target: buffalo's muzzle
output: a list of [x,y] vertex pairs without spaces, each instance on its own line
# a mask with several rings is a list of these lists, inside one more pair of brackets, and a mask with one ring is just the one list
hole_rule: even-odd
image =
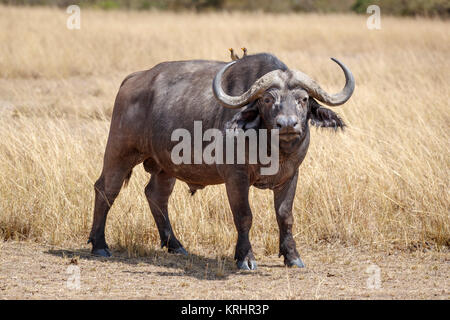
[[282,135],[297,135],[301,134],[301,126],[299,123],[297,116],[292,115],[288,116],[284,115],[280,115],[276,117],[276,126],[278,130],[279,128],[279,134]]

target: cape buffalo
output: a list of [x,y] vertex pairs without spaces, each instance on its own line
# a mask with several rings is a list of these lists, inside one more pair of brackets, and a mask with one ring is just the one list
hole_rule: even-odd
[[[298,168],[306,155],[310,140],[309,123],[320,127],[343,128],[345,124],[336,113],[320,105],[317,101],[332,106],[342,105],[351,97],[355,86],[354,78],[350,70],[338,60],[332,58],[343,70],[346,82],[342,91],[336,94],[328,94],[317,83],[304,73],[290,69],[276,57],[270,54],[264,53],[246,56],[230,63],[202,60],[163,62],[148,70],[134,73],[125,78],[116,97],[101,175],[95,184],[95,203],[93,224],[89,240],[92,244],[92,253],[101,256],[110,256],[104,233],[107,214],[122,186],[130,178],[133,167],[140,163],[152,176],[144,191],[158,228],[162,247],[166,246],[169,252],[187,254],[186,250],[174,235],[168,215],[168,200],[177,179],[186,182],[193,193],[197,190],[209,185],[225,183],[228,198],[238,235],[235,253],[238,269],[254,270],[256,265],[249,238],[252,219],[248,196],[250,186],[273,190],[275,211],[279,229],[279,256],[283,255],[285,265],[290,266],[304,267],[296,248],[292,233],[293,218],[292,208],[298,177]],[[215,128],[223,132],[228,129],[277,131],[279,135],[279,167],[274,174],[267,175],[261,174],[262,163],[182,163],[176,164],[172,161],[171,152],[177,142],[172,140],[172,133],[181,127],[193,134],[195,122],[201,121],[203,130]],[[273,152],[275,146],[267,146]]]

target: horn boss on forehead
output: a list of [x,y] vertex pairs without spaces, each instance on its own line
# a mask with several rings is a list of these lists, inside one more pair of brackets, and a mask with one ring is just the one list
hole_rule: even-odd
[[224,66],[216,75],[213,82],[213,93],[216,98],[224,107],[234,109],[240,108],[253,101],[260,97],[267,89],[276,84],[281,85],[283,81],[282,76],[283,71],[279,70],[275,70],[268,73],[256,80],[250,88],[245,92],[241,95],[237,96],[231,96],[225,93],[222,87],[222,77],[226,70],[236,63],[236,61],[232,61]]

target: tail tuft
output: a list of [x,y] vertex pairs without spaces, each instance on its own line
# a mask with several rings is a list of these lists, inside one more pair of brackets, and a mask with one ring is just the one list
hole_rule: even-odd
[[132,174],[132,170],[130,170],[126,177],[124,181],[124,186],[127,187]]

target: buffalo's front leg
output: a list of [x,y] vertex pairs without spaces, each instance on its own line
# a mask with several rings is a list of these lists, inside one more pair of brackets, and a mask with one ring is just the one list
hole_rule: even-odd
[[284,255],[284,264],[290,267],[295,266],[301,268],[305,267],[296,249],[296,244],[293,238],[292,231],[293,221],[292,208],[296,189],[298,174],[298,169],[296,174],[284,184],[274,190],[274,202],[276,214],[280,235],[279,252],[279,256]]
[[160,172],[151,175],[150,181],[144,190],[153,216],[157,225],[161,241],[161,247],[167,247],[170,253],[178,253],[186,255],[188,254],[181,244],[174,235],[168,214],[168,200],[172,192],[176,179],[173,177],[168,175],[164,172]]
[[245,270],[253,270],[257,268],[257,265],[254,257],[249,239],[249,233],[252,223],[252,215],[248,200],[249,185],[246,177],[236,177],[236,176],[227,180],[226,185],[227,194],[233,215],[235,225],[238,233],[238,237],[235,252],[235,260],[237,260],[237,268]]

